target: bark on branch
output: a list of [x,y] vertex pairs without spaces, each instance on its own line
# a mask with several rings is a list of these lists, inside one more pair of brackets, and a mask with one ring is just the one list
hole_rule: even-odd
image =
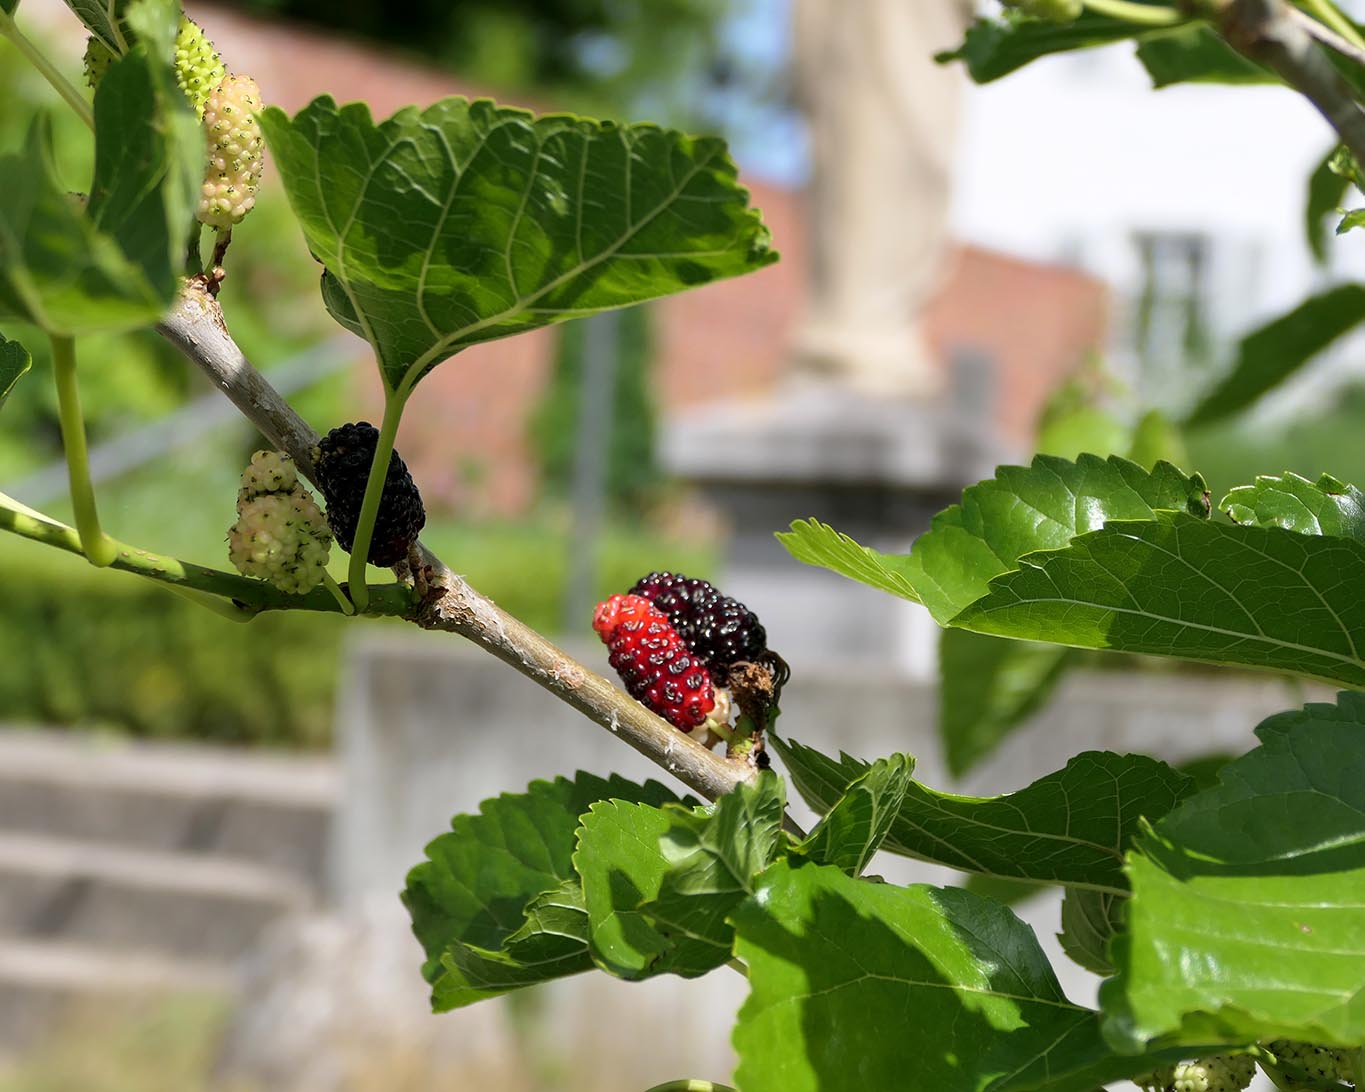
[[[707,799],[714,800],[757,773],[745,758],[728,759],[705,748],[665,722],[600,675],[594,673],[482,595],[425,548],[419,547],[429,593],[406,617],[423,628],[459,634],[471,640],[534,681],[618,737]],[[314,473],[311,452],[319,437],[250,363],[230,335],[216,299],[195,282],[189,282],[172,312],[158,325],[158,331],[200,368],[274,446],[289,453],[302,473],[311,479]]]
[[1338,71],[1299,16],[1285,0],[1231,0],[1220,10],[1217,21],[1220,33],[1239,52],[1274,71],[1284,82],[1305,96],[1329,123],[1360,164],[1365,165],[1365,113],[1352,87]]

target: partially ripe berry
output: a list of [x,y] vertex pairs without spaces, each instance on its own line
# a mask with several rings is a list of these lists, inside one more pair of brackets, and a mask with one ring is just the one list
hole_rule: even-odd
[[756,615],[734,598],[723,595],[707,581],[669,572],[653,572],[642,578],[630,589],[630,593],[647,598],[666,614],[690,649],[705,662],[720,682],[724,682],[730,666],[740,661],[758,661],[767,650],[767,635]]
[[209,92],[203,115],[203,124],[207,142],[208,162],[198,212],[199,222],[223,230],[239,222],[255,205],[255,196],[263,171],[264,142],[256,115],[262,106],[260,92],[255,82],[248,77],[228,76]]
[[85,79],[91,90],[96,90],[104,75],[116,57],[113,51],[99,38],[91,36],[88,40],[83,60]]
[[632,696],[679,729],[688,733],[706,724],[717,703],[711,677],[705,665],[690,652],[666,615],[644,597],[633,595],[615,595],[596,606],[592,625],[610,651],[609,661]]
[[177,82],[199,118],[203,118],[210,92],[223,81],[226,71],[220,57],[200,26],[187,17],[182,16],[175,44],[174,66]]

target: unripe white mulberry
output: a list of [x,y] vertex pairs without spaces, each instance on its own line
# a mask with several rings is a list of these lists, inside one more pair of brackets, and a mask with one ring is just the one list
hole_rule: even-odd
[[237,505],[238,519],[228,533],[230,559],[240,573],[267,581],[284,592],[304,594],[322,582],[332,538],[323,513],[299,480],[289,456],[274,452],[257,452],[242,476]]
[[91,90],[95,90],[116,56],[101,39],[91,35],[88,40],[84,56],[84,72],[86,81]]
[[176,39],[174,63],[177,82],[199,118],[203,118],[207,101],[211,91],[223,81],[226,71],[220,57],[200,26],[187,17],[182,17]]
[[208,163],[197,216],[202,223],[223,230],[239,222],[254,205],[256,192],[262,175],[264,144],[256,113],[262,106],[259,88],[249,77],[227,76],[209,93],[203,115],[208,151]]
[[286,453],[262,450],[254,453],[248,466],[242,473],[238,499],[239,505],[264,494],[294,491],[298,483],[296,467],[291,457]]
[[1255,1063],[1249,1055],[1219,1055],[1162,1068],[1153,1072],[1132,1078],[1134,1083],[1153,1092],[1239,1092],[1249,1085],[1255,1074]]
[[1354,1082],[1354,1072],[1346,1052],[1298,1041],[1278,1040],[1268,1044],[1267,1048],[1275,1057],[1277,1066],[1291,1075],[1304,1077],[1315,1083],[1343,1081],[1349,1083]]

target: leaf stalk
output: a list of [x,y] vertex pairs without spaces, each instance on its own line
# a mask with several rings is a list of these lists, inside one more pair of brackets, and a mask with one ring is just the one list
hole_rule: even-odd
[[73,338],[51,335],[55,383],[58,397],[60,427],[67,464],[71,497],[84,557],[96,567],[106,567],[112,563],[118,551],[112,540],[102,532],[89,471],[88,448],[76,374],[76,358]]
[[93,133],[95,127],[93,110],[90,104],[39,48],[21,32],[10,14],[0,10],[0,34],[9,39],[22,55],[48,82],[58,94],[73,110]]
[[1190,21],[1190,17],[1177,9],[1163,6],[1137,3],[1132,0],[1083,0],[1085,7],[1099,14],[1132,23],[1152,27],[1174,27]]
[[357,613],[365,613],[369,602],[369,590],[365,582],[367,560],[398,428],[406,400],[402,394],[390,392],[387,396],[383,417],[352,545],[348,575],[350,597]]

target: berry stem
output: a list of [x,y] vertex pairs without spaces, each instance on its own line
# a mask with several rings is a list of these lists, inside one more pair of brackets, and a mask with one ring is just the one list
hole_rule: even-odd
[[1189,17],[1182,12],[1170,7],[1133,2],[1133,0],[1083,0],[1085,7],[1099,14],[1139,25],[1158,27],[1173,27],[1189,21]]
[[93,131],[95,127],[93,110],[82,94],[74,87],[38,47],[20,31],[12,16],[0,8],[0,34],[9,39],[17,49],[49,83],[58,94],[73,110],[82,121]]
[[646,1091],[648,1092],[738,1092],[733,1087],[702,1079],[684,1079],[662,1083]]
[[389,465],[406,398],[396,393],[391,392],[387,395],[385,409],[359,515],[351,551],[348,578],[350,596],[357,613],[365,613],[369,602],[369,590],[365,582],[367,560]]
[[[320,587],[303,596],[285,593],[262,581],[204,567],[109,540],[116,554],[110,568],[142,576],[179,591],[201,592],[199,600],[216,598],[234,604],[238,615],[253,615],[265,610],[292,609],[337,613],[341,610],[330,592]],[[85,556],[78,531],[0,493],[0,530],[79,556]],[[393,583],[377,589],[373,612],[387,615],[408,616],[412,608],[409,588]]]
[[76,360],[73,338],[54,336],[50,338],[52,349],[54,373],[59,405],[60,426],[68,468],[71,498],[84,555],[91,564],[101,567],[110,565],[118,552],[112,540],[102,532],[89,471],[87,443],[76,375]]
[[336,582],[329,572],[323,571],[323,584],[336,600],[343,614],[347,616],[354,616],[356,609],[343,590]]

